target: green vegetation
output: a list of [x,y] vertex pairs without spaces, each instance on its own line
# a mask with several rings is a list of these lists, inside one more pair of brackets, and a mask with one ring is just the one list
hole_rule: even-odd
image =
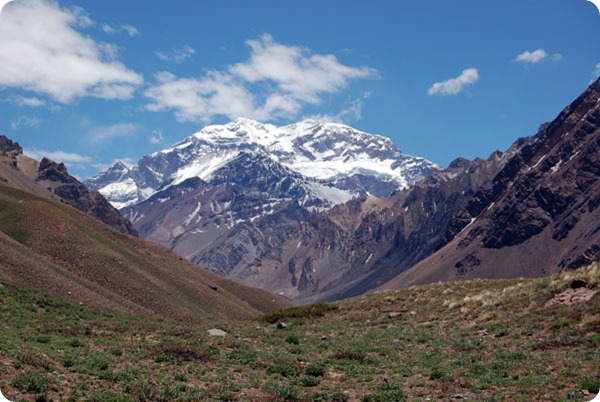
[[[229,325],[225,337],[208,337],[206,325],[152,319],[95,309],[35,290],[17,289],[4,280],[0,291],[0,389],[12,401],[220,401],[394,401],[443,400],[586,401],[585,393],[598,393],[600,352],[600,263],[575,272],[538,280],[474,281],[432,285],[369,295],[331,305],[324,304],[278,311],[253,322]],[[572,279],[583,279],[589,285],[582,291],[596,293],[591,300],[568,305],[547,303],[568,288]],[[288,327],[278,330],[275,322],[285,321]]]
[[313,305],[283,309],[272,312],[262,317],[262,320],[268,323],[276,323],[276,322],[294,318],[314,318],[323,317],[328,312],[336,310],[337,306],[330,304],[319,303]]

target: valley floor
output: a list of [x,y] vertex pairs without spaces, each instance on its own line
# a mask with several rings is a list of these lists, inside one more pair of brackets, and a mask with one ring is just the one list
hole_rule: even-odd
[[[0,389],[9,400],[160,401],[220,400],[225,401],[439,401],[576,401],[591,400],[600,384],[600,263],[577,271],[549,278],[492,281],[482,280],[432,285],[369,295],[332,304],[282,310],[251,322],[224,326],[225,336],[208,336],[208,326],[138,317],[92,308],[32,290],[15,289],[5,280],[0,287]],[[277,322],[286,322],[286,328],[277,329]]]

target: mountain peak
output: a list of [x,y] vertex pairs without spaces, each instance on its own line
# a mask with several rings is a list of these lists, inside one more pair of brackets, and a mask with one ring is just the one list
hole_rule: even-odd
[[131,170],[126,164],[121,161],[117,161],[111,168],[108,168],[112,170],[125,171],[129,171]]
[[6,137],[2,135],[0,135],[0,153],[7,154],[14,154],[18,155],[23,153],[23,149],[22,148],[19,144],[18,142],[15,142]]
[[111,198],[121,207],[142,201],[167,185],[176,185],[191,177],[198,177],[210,183],[213,173],[233,163],[241,152],[247,152],[266,157],[290,171],[303,176],[307,180],[353,193],[367,192],[385,198],[395,189],[408,187],[424,177],[435,165],[426,160],[402,154],[389,138],[360,131],[344,124],[309,119],[285,126],[277,126],[241,117],[226,124],[205,126],[200,131],[170,147],[150,155],[142,157],[138,165],[130,170],[115,166],[88,180],[87,184]]

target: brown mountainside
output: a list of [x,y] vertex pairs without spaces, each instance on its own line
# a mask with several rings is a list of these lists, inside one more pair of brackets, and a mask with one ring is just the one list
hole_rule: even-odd
[[205,322],[222,322],[250,318],[273,309],[290,306],[286,300],[263,291],[242,286],[205,271],[194,264],[151,242],[124,234],[59,201],[6,186],[0,184],[0,276],[13,286],[21,286],[42,288],[90,305],[147,315]]
[[0,135],[0,184],[48,197],[58,199],[94,217],[124,233],[137,235],[137,231],[133,228],[132,224],[99,193],[89,189],[75,178],[69,174],[64,164],[55,162],[45,158],[39,163],[23,154],[23,150],[18,143],[14,142],[6,137]]

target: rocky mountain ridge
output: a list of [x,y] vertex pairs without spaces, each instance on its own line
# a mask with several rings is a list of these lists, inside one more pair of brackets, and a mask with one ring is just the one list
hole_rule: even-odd
[[131,169],[119,163],[87,180],[86,185],[104,194],[116,207],[121,208],[140,202],[169,185],[176,185],[191,177],[198,177],[210,183],[215,173],[240,157],[242,153],[260,155],[263,164],[268,158],[279,169],[286,169],[319,187],[326,187],[325,191],[315,191],[313,196],[322,199],[321,203],[329,207],[346,201],[362,192],[367,192],[380,196],[388,196],[392,191],[409,186],[424,177],[435,165],[425,159],[402,154],[388,138],[362,132],[345,125],[308,120],[283,127],[260,123],[247,119],[240,118],[228,124],[203,127],[201,131],[162,151],[142,157],[137,165]]
[[423,181],[409,189],[398,192],[384,203],[366,198],[336,207],[309,220],[288,233],[282,244],[259,258],[264,277],[281,278],[272,285],[262,281],[269,290],[282,292],[300,303],[338,299],[358,295],[377,288],[393,288],[425,283],[480,277],[495,278],[548,275],[566,269],[574,269],[600,259],[599,171],[600,151],[600,83],[596,82],[551,123],[542,125],[536,135],[518,140],[505,152],[495,152],[486,160],[456,159],[445,171],[434,171]]
[[425,180],[408,189],[397,192],[388,200],[371,197],[356,199],[315,216],[286,232],[272,246],[244,268],[238,265],[235,279],[283,294],[302,304],[323,300],[333,300],[358,295],[376,288],[407,286],[414,284],[478,277],[540,276],[578,267],[600,259],[599,173],[600,157],[600,85],[598,81],[550,123],[542,125],[537,135],[517,140],[506,152],[494,152],[488,159],[469,161],[459,157],[444,171],[432,171]]
[[167,149],[142,158],[136,167],[130,168],[119,163],[86,182],[106,195],[134,225],[143,237],[159,242],[198,264],[222,275],[241,281],[253,277],[261,256],[279,246],[285,234],[310,216],[371,192],[387,196],[396,190],[413,184],[436,166],[423,159],[403,155],[388,138],[362,132],[344,125],[310,120],[282,127],[259,123],[246,119],[238,119],[224,126],[210,126]]
[[63,163],[57,163],[45,157],[39,162],[24,155],[22,147],[6,137],[0,135],[0,184],[34,193],[40,195],[58,199],[86,213],[126,234],[137,235],[137,231],[133,227],[131,223],[126,219],[98,192],[90,190],[76,178],[70,175]]
[[389,287],[440,280],[480,277],[541,276],[567,269],[575,269],[600,259],[600,159],[600,80],[594,83],[551,123],[543,128],[536,141],[523,147],[496,176],[493,181],[479,190],[452,223],[454,238],[441,250],[384,286]]

